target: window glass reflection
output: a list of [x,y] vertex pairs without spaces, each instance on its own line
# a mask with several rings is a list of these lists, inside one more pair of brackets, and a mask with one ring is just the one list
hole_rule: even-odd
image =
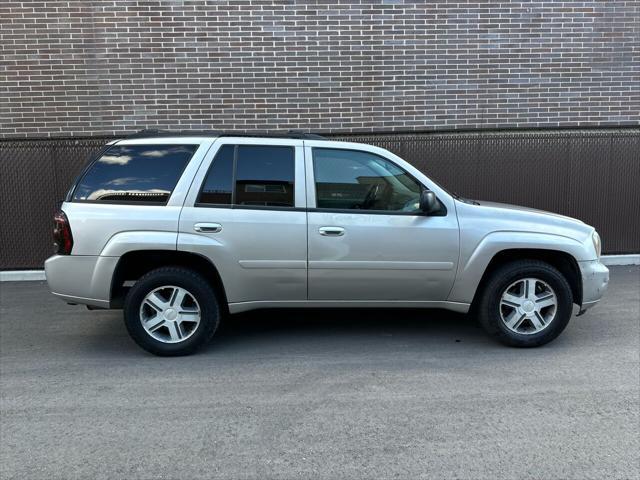
[[197,149],[198,145],[116,145],[109,148],[89,169],[78,184],[74,192],[73,200],[78,201],[128,202],[157,203],[166,203],[189,160]]
[[420,212],[419,204],[422,187],[416,180],[398,166],[374,154],[360,151],[318,148],[313,148],[313,158],[317,203],[318,208],[349,210],[377,210],[381,211]]

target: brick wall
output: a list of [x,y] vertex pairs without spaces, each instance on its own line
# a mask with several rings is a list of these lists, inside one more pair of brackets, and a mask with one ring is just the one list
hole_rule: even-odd
[[0,137],[22,137],[109,134],[146,127],[252,129],[301,128],[332,132],[467,129],[484,128],[640,125],[640,1],[438,1],[368,0],[90,1],[5,1],[0,2]]

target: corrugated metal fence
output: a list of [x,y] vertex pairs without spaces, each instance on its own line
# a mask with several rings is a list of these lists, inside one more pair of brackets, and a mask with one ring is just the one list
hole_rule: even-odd
[[[337,139],[374,144],[388,149],[409,161],[443,186],[466,197],[524,205],[576,217],[596,227],[602,236],[606,253],[640,253],[640,129],[603,130],[456,133],[446,134],[391,134],[332,136]],[[52,251],[51,242],[52,214],[57,204],[90,155],[111,138],[19,140],[0,141],[0,269],[41,268],[44,260]]]

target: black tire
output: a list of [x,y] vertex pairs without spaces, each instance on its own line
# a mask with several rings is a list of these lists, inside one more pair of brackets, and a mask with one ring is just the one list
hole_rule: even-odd
[[[128,293],[124,305],[124,319],[126,327],[131,337],[140,347],[153,354],[160,356],[176,356],[189,355],[210,342],[220,322],[220,307],[218,298],[215,291],[206,279],[194,271],[180,267],[163,267],[151,271],[140,278],[133,286]],[[152,337],[144,328],[141,321],[140,308],[147,294],[158,288],[167,285],[177,286],[186,289],[195,299],[200,307],[200,322],[190,336],[183,341],[175,343],[165,343]]]
[[[478,320],[487,333],[503,344],[515,347],[535,347],[543,345],[555,339],[566,327],[573,313],[573,298],[571,288],[565,277],[554,267],[544,262],[535,260],[522,260],[505,264],[494,271],[484,287],[477,306]],[[519,280],[528,277],[536,278],[548,284],[556,295],[557,303],[555,316],[545,328],[536,333],[517,333],[509,329],[501,319],[500,302],[502,295],[508,287]]]

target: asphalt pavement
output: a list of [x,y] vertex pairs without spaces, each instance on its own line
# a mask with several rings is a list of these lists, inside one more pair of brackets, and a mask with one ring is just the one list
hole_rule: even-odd
[[232,317],[207,349],[191,357],[158,358],[144,352],[129,339],[118,311],[89,311],[79,306],[69,306],[51,296],[42,282],[0,283],[0,479],[41,479],[358,478],[563,479],[640,478],[640,267],[612,267],[611,289],[599,306],[572,321],[559,339],[540,349],[505,348],[489,339],[471,318],[441,311],[372,310],[259,311]]

